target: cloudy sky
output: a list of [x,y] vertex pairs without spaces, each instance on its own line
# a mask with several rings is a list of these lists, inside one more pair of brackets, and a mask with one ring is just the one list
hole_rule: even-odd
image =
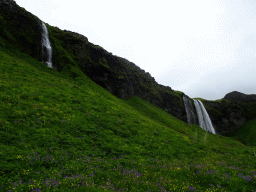
[[237,91],[247,94],[256,94],[256,1],[252,0],[159,0],[76,0],[69,1],[65,0],[15,0],[18,5],[35,15],[44,22],[52,26],[80,33],[87,37],[89,41],[102,47],[113,54],[127,59],[151,74],[158,83],[183,92],[191,98],[199,97],[210,100],[222,99],[228,92]]

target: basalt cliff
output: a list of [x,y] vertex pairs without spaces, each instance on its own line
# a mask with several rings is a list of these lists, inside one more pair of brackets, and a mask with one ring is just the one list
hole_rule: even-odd
[[[53,69],[69,77],[78,81],[81,74],[85,74],[96,83],[114,95],[124,100],[134,96],[140,97],[156,106],[161,108],[171,115],[187,123],[187,119],[185,107],[183,101],[183,92],[173,90],[169,87],[158,84],[152,76],[133,63],[124,58],[118,57],[107,51],[99,45],[95,45],[88,40],[88,38],[78,33],[65,30],[61,30],[57,27],[51,26],[46,23],[52,49],[52,59]],[[41,35],[42,31],[41,24],[41,20],[21,7],[13,0],[0,0],[0,47],[8,47],[27,54],[41,62],[42,60],[42,40]],[[226,135],[242,126],[247,121],[256,118],[256,95],[247,95],[237,92],[228,93],[224,98],[215,101],[211,101],[200,99],[207,110],[217,134]]]

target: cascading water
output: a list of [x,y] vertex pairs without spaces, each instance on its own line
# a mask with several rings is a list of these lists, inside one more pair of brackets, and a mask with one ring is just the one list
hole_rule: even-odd
[[184,94],[183,96],[183,101],[184,103],[187,116],[188,125],[189,124],[196,124],[196,121],[195,116],[193,112],[193,108],[189,98],[187,98]]
[[199,126],[205,130],[210,132],[214,134],[216,134],[211,122],[210,118],[206,110],[200,100],[196,100],[194,99],[193,98],[196,109],[198,117],[199,122]]
[[42,21],[42,50],[43,60],[42,62],[46,64],[47,64],[47,66],[52,68],[52,47],[51,47],[49,38],[48,31],[46,26]]

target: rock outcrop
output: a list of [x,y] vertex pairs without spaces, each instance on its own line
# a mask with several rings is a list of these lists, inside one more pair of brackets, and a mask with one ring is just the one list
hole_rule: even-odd
[[[88,43],[88,38],[78,33],[74,32],[71,33],[75,34],[73,35],[79,37],[81,39],[86,43]],[[64,29],[64,31],[65,31],[65,30]]]
[[234,92],[231,92],[225,95],[224,99],[237,103],[243,103],[256,102],[256,95],[247,95],[237,91],[232,91]]
[[222,135],[227,135],[232,132],[239,128],[243,125],[248,121],[254,119],[256,119],[256,102],[255,97],[256,95],[248,95],[235,91],[225,95],[223,99],[215,101],[210,101],[204,100],[202,101],[211,119],[213,125],[217,134]]
[[232,132],[243,125],[246,121],[246,119],[241,107],[231,102],[224,100],[220,101],[222,102],[208,101],[205,100],[201,102],[204,104],[204,105],[211,119],[213,125],[215,129],[216,134],[222,135],[226,135],[227,133]]

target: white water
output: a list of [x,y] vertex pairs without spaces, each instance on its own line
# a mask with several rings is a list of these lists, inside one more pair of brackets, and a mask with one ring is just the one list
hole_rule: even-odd
[[49,38],[48,31],[46,26],[42,21],[42,49],[43,59],[43,63],[47,64],[47,66],[52,68],[52,47],[51,47]]
[[194,99],[193,98],[196,109],[198,117],[199,122],[199,126],[205,130],[210,132],[214,134],[216,134],[212,124],[209,116],[206,110],[200,100],[196,100]]
[[195,116],[193,112],[193,108],[189,98],[187,98],[184,94],[183,96],[183,101],[184,103],[187,116],[188,125],[189,124],[194,124],[196,123]]

